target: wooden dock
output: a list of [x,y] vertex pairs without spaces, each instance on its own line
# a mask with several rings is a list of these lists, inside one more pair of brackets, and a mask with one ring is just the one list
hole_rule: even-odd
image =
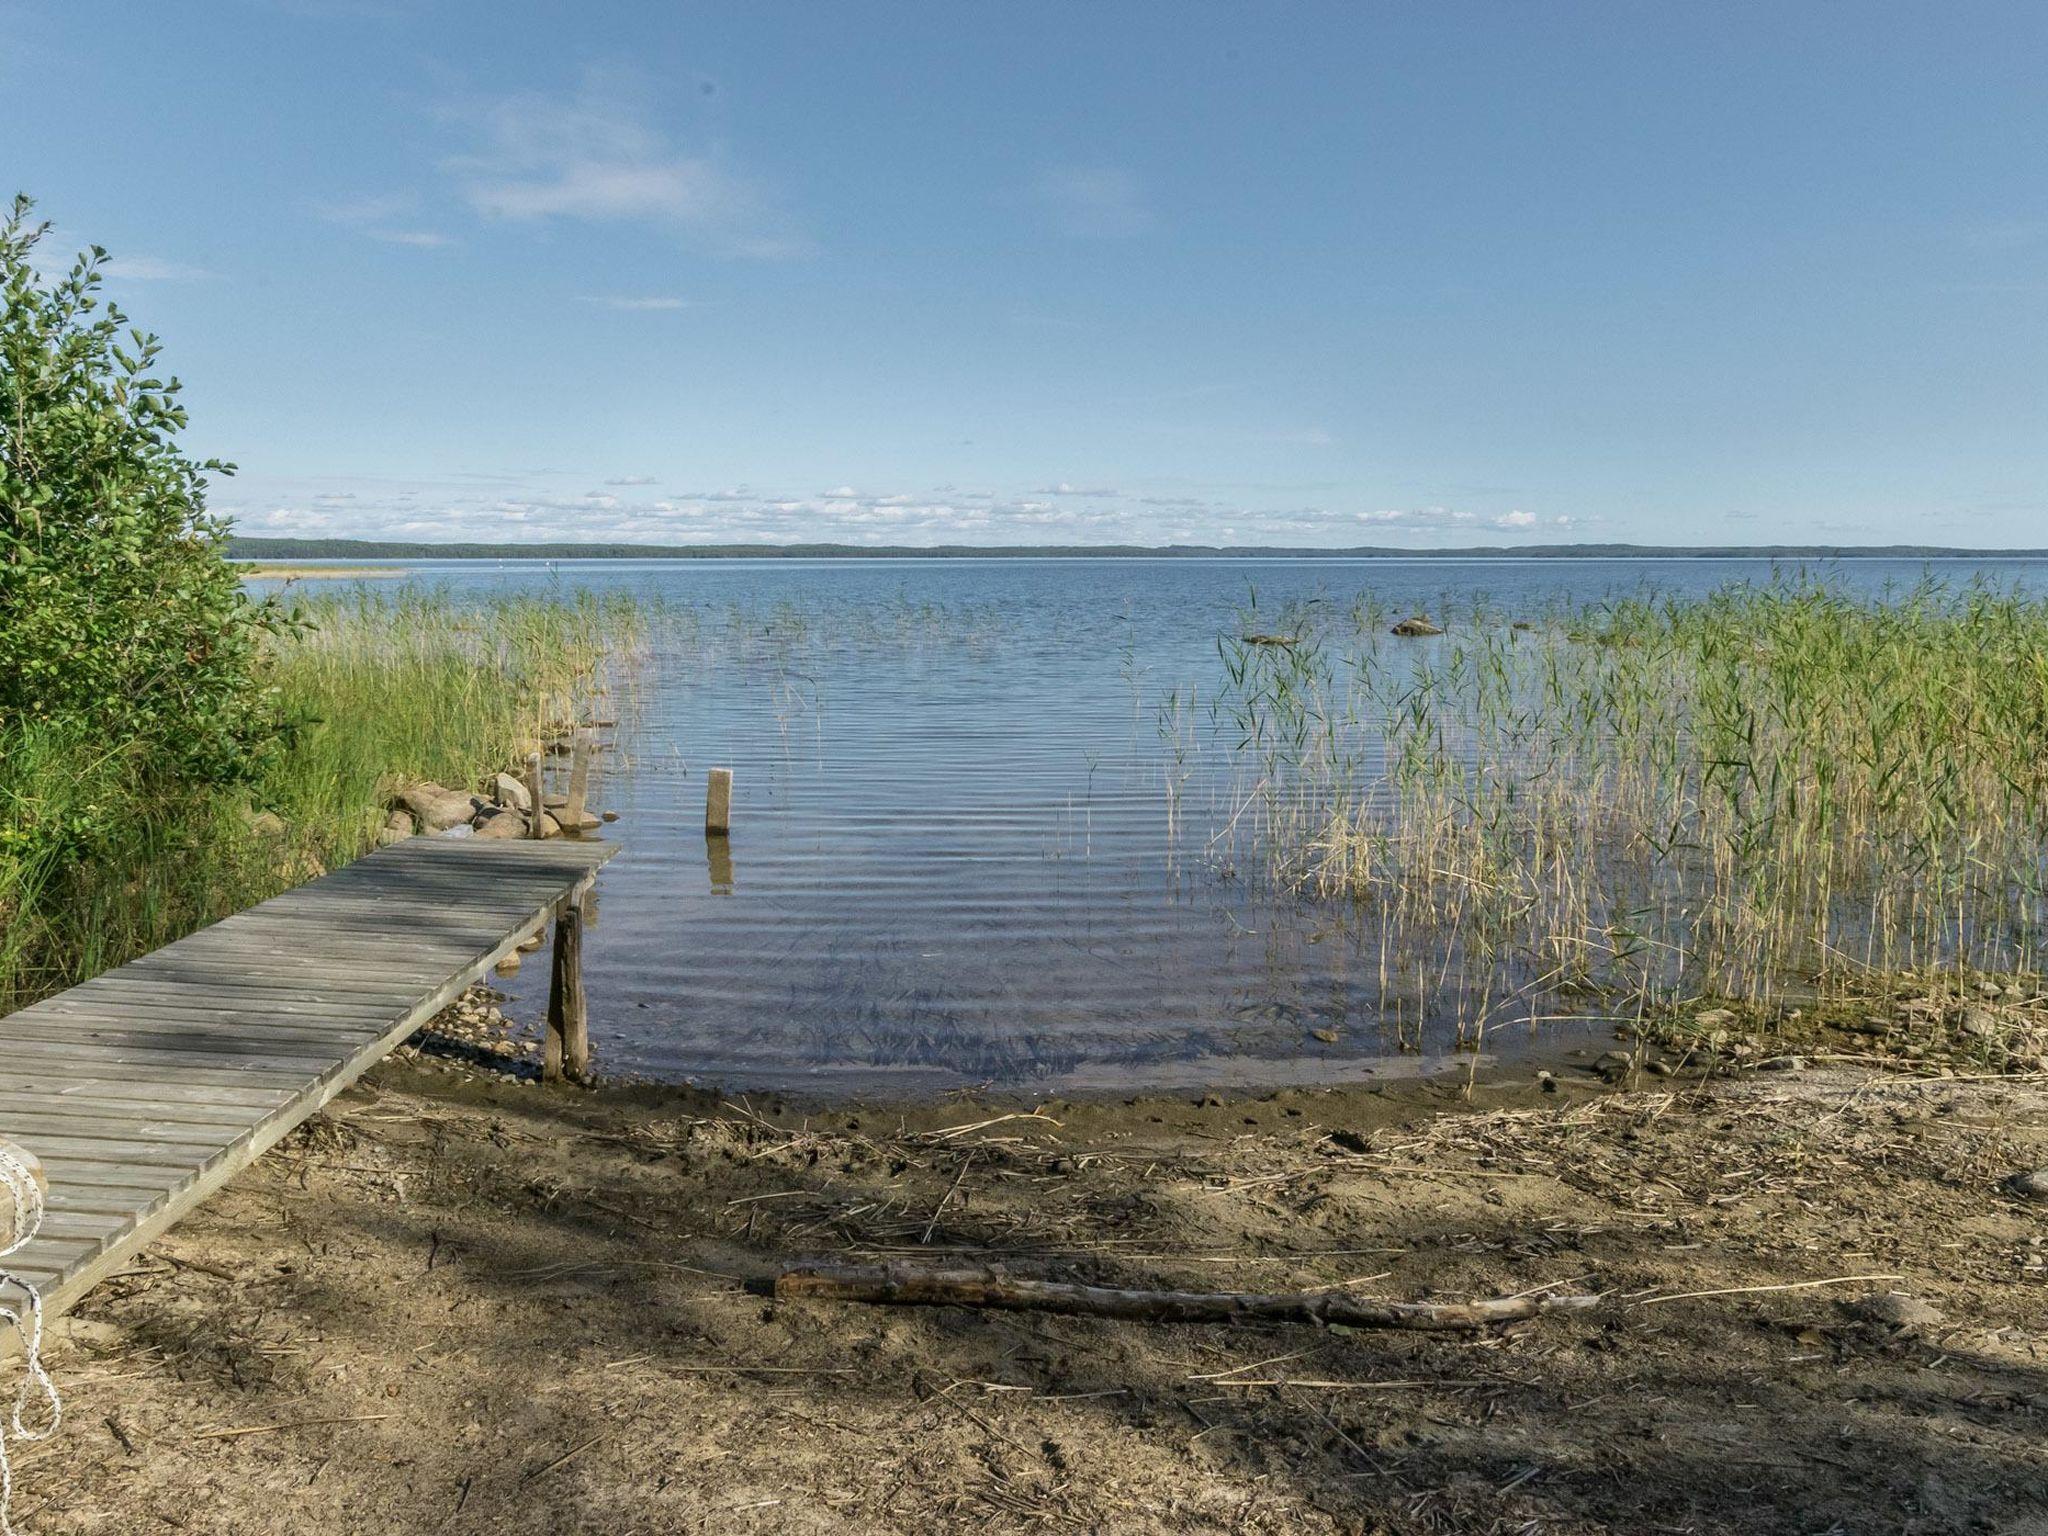
[[[614,845],[573,840],[496,842],[418,837],[396,844],[0,1021],[0,1133],[38,1155],[48,1176],[49,1192],[41,1233],[5,1264],[39,1289],[49,1314],[59,1313],[306,1118],[559,914],[556,1001],[581,936],[577,904]],[[550,1060],[562,1060],[551,1020]],[[580,1015],[571,1040],[572,1063],[580,1043]]]

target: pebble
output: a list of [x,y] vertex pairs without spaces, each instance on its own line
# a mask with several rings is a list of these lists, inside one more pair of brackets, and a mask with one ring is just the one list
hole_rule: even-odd
[[1536,1080],[1542,1092],[1549,1093],[1555,1093],[1559,1091],[1557,1078],[1550,1072],[1546,1070],[1536,1073]]
[[2000,1032],[2000,1022],[1997,1015],[1986,1009],[1970,1006],[1963,1011],[1960,1028],[1966,1033],[1979,1038],[1993,1037]]
[[2048,1202],[2048,1168],[2016,1172],[2005,1180],[2003,1186],[2008,1192],[2021,1198],[2035,1201]]
[[1316,1029],[1311,1031],[1312,1038],[1327,1044],[1337,1044],[1341,1037],[1337,1031],[1332,1029]]
[[1853,1311],[1868,1321],[1906,1329],[1928,1328],[1940,1325],[1945,1319],[1938,1310],[1922,1300],[1902,1293],[1893,1292],[1872,1297],[1855,1305]]

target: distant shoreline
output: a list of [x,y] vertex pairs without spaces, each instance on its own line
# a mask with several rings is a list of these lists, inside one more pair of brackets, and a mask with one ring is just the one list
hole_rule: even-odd
[[248,579],[282,580],[305,580],[394,578],[411,574],[407,569],[385,565],[352,566],[338,565],[274,564],[267,561],[230,557],[235,564],[248,567],[244,573]]
[[[1623,544],[1586,544],[1407,549],[1378,546],[1339,548],[1293,548],[1281,546],[905,546],[867,547],[837,544],[668,546],[606,543],[505,544],[314,540],[230,536],[226,551],[229,559],[262,563],[332,560],[459,560],[548,561],[580,560],[885,559],[1331,559],[1634,559],[1638,560],[1761,559],[1794,560],[1879,559],[2048,560],[2048,549],[1986,549],[1915,545],[1861,546],[1779,545],[1666,546]],[[303,575],[329,574],[330,568],[298,570]]]

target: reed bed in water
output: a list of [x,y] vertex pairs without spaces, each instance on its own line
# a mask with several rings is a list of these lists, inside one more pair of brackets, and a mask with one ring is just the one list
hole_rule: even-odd
[[[321,592],[294,603],[297,624],[273,644],[261,681],[274,692],[282,732],[248,784],[197,791],[142,782],[118,742],[94,740],[65,725],[0,726],[0,1011],[63,988],[359,855],[373,846],[393,788],[415,778],[467,786],[508,765],[602,691],[627,688],[649,616],[645,605],[621,599],[504,596],[456,600],[437,590]],[[283,831],[253,823],[264,811],[282,819]]]
[[1534,1016],[1583,991],[1640,1009],[1705,995],[1763,1005],[1906,971],[2034,972],[2041,961],[2048,798],[2048,600],[1988,586],[1928,584],[1868,601],[1818,579],[1784,578],[1692,599],[1635,598],[1564,607],[1518,624],[1483,608],[1447,617],[1441,638],[1395,638],[1382,611],[1311,604],[1270,615],[1251,610],[1220,646],[1229,684],[1219,715],[1234,730],[1241,785],[1232,834],[1273,878],[1312,895],[1349,901],[1391,1017],[1453,1012],[1463,1028]]

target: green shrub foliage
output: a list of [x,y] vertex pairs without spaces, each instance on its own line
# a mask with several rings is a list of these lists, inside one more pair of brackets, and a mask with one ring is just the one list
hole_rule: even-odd
[[208,475],[232,473],[232,465],[188,458],[175,443],[186,422],[177,381],[156,372],[160,346],[99,294],[105,252],[95,246],[59,276],[39,272],[34,256],[48,226],[33,221],[31,201],[18,196],[0,229],[0,689],[0,738],[53,727],[80,731],[107,757],[127,759],[130,782],[149,792],[244,779],[274,734],[274,708],[258,677],[264,638],[280,622],[276,607],[248,600],[220,548],[226,529],[204,509]]

